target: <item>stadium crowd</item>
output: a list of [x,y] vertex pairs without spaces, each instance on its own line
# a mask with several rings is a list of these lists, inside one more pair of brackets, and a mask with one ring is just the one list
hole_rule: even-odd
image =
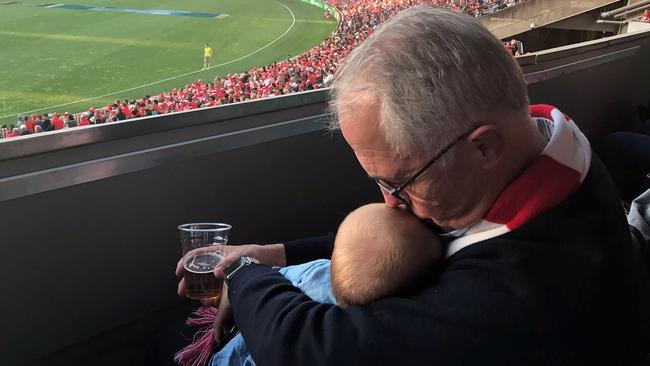
[[[454,11],[465,12],[477,17],[495,12],[526,0],[331,0],[327,1],[341,12],[341,18],[336,30],[319,45],[298,56],[258,68],[254,67],[247,72],[239,74],[235,73],[219,76],[207,83],[199,80],[182,88],[176,89],[153,96],[148,95],[138,100],[117,100],[112,104],[79,113],[55,113],[19,115],[16,125],[0,125],[0,138],[8,138],[86,125],[109,123],[142,117],[216,106],[317,89],[328,86],[333,79],[340,60],[344,58],[359,44],[369,36],[377,25],[406,8],[423,4],[449,8]],[[515,49],[508,42],[505,46],[515,55]]]

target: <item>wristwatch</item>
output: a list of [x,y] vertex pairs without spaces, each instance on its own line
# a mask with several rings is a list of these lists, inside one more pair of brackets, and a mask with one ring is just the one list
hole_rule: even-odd
[[230,285],[231,280],[237,275],[249,267],[260,262],[252,258],[248,257],[240,257],[239,259],[227,266],[224,270],[224,279],[226,284]]

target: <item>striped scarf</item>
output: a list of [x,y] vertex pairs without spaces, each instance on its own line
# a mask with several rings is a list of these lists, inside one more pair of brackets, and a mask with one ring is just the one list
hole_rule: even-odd
[[548,141],[544,150],[523,173],[508,185],[495,201],[484,217],[477,223],[462,231],[462,235],[450,242],[447,249],[447,257],[472,244],[502,235],[517,228],[563,201],[578,189],[588,172],[591,160],[591,148],[587,139],[570,117],[550,105],[532,105],[530,109],[531,115],[541,133]]

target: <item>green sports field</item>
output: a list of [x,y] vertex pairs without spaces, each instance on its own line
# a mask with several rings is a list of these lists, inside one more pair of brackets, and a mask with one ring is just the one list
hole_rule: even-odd
[[[158,1],[136,0],[66,0],[62,5],[36,0],[0,1],[0,124],[14,123],[19,112],[76,112],[95,106],[103,106],[115,100],[157,94],[199,79],[209,80],[218,75],[248,70],[254,66],[262,66],[300,53],[320,43],[335,28],[335,20],[325,20],[321,9],[297,0],[164,0]],[[211,69],[202,71],[203,45],[207,41],[214,51]]]

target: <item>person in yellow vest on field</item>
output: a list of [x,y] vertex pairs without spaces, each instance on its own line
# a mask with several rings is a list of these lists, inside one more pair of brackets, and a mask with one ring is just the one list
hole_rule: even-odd
[[206,43],[205,42],[204,49],[204,63],[203,70],[210,68],[211,60],[212,58],[213,52],[210,46]]

